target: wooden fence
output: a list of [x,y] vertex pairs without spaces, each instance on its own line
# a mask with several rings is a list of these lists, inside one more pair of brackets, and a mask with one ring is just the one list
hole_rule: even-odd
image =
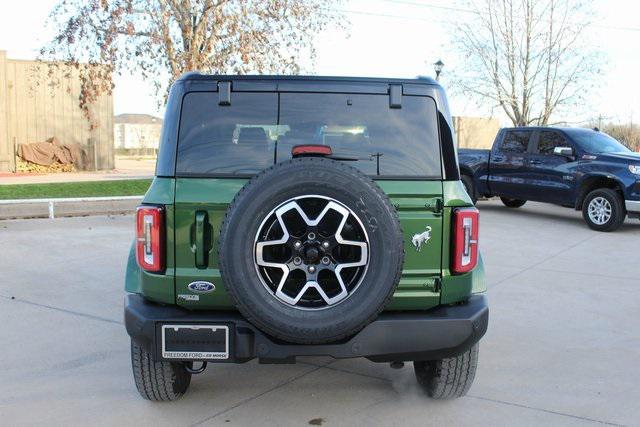
[[0,50],[0,172],[15,171],[15,150],[17,144],[44,141],[55,136],[61,143],[78,143],[84,147],[88,155],[90,169],[114,169],[113,128],[113,101],[111,96],[101,96],[91,109],[97,118],[98,127],[92,130],[78,105],[81,85],[77,70],[70,68],[58,67],[50,77],[48,64],[30,61],[7,59],[6,52]]

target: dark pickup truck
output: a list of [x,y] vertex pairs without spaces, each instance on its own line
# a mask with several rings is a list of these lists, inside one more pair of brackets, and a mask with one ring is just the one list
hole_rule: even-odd
[[582,210],[584,219],[590,228],[600,231],[613,231],[620,227],[627,215],[640,217],[640,154],[632,151],[608,135],[599,131],[581,128],[522,127],[501,129],[497,135],[491,150],[463,149],[459,150],[459,164],[463,182],[474,203],[480,197],[498,196],[507,207],[517,208],[525,204],[527,200],[551,203]]

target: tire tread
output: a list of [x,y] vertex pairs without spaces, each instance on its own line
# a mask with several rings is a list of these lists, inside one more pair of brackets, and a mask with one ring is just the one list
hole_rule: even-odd
[[131,346],[131,355],[133,375],[137,390],[143,398],[153,401],[172,401],[177,399],[182,396],[189,386],[190,382],[191,376],[180,363],[153,360],[152,355],[137,344],[132,341]]
[[474,381],[477,366],[478,356],[478,343],[465,352],[455,357],[432,361],[418,361],[414,362],[414,369],[418,382],[423,389],[431,398],[438,399],[450,399],[465,396]]

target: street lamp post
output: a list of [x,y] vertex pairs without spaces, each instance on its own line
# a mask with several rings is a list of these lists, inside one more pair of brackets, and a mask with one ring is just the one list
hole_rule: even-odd
[[441,73],[444,66],[444,63],[440,60],[439,60],[433,64],[436,75],[436,81],[439,81],[439,78]]

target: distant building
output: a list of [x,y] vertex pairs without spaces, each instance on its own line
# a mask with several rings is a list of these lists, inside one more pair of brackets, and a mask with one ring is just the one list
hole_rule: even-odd
[[157,117],[145,114],[121,114],[114,117],[114,140],[115,148],[121,150],[148,150],[150,151],[158,149],[162,124],[162,119]]
[[459,148],[488,149],[492,147],[494,139],[501,127],[499,120],[494,118],[472,117],[453,117],[453,123]]

